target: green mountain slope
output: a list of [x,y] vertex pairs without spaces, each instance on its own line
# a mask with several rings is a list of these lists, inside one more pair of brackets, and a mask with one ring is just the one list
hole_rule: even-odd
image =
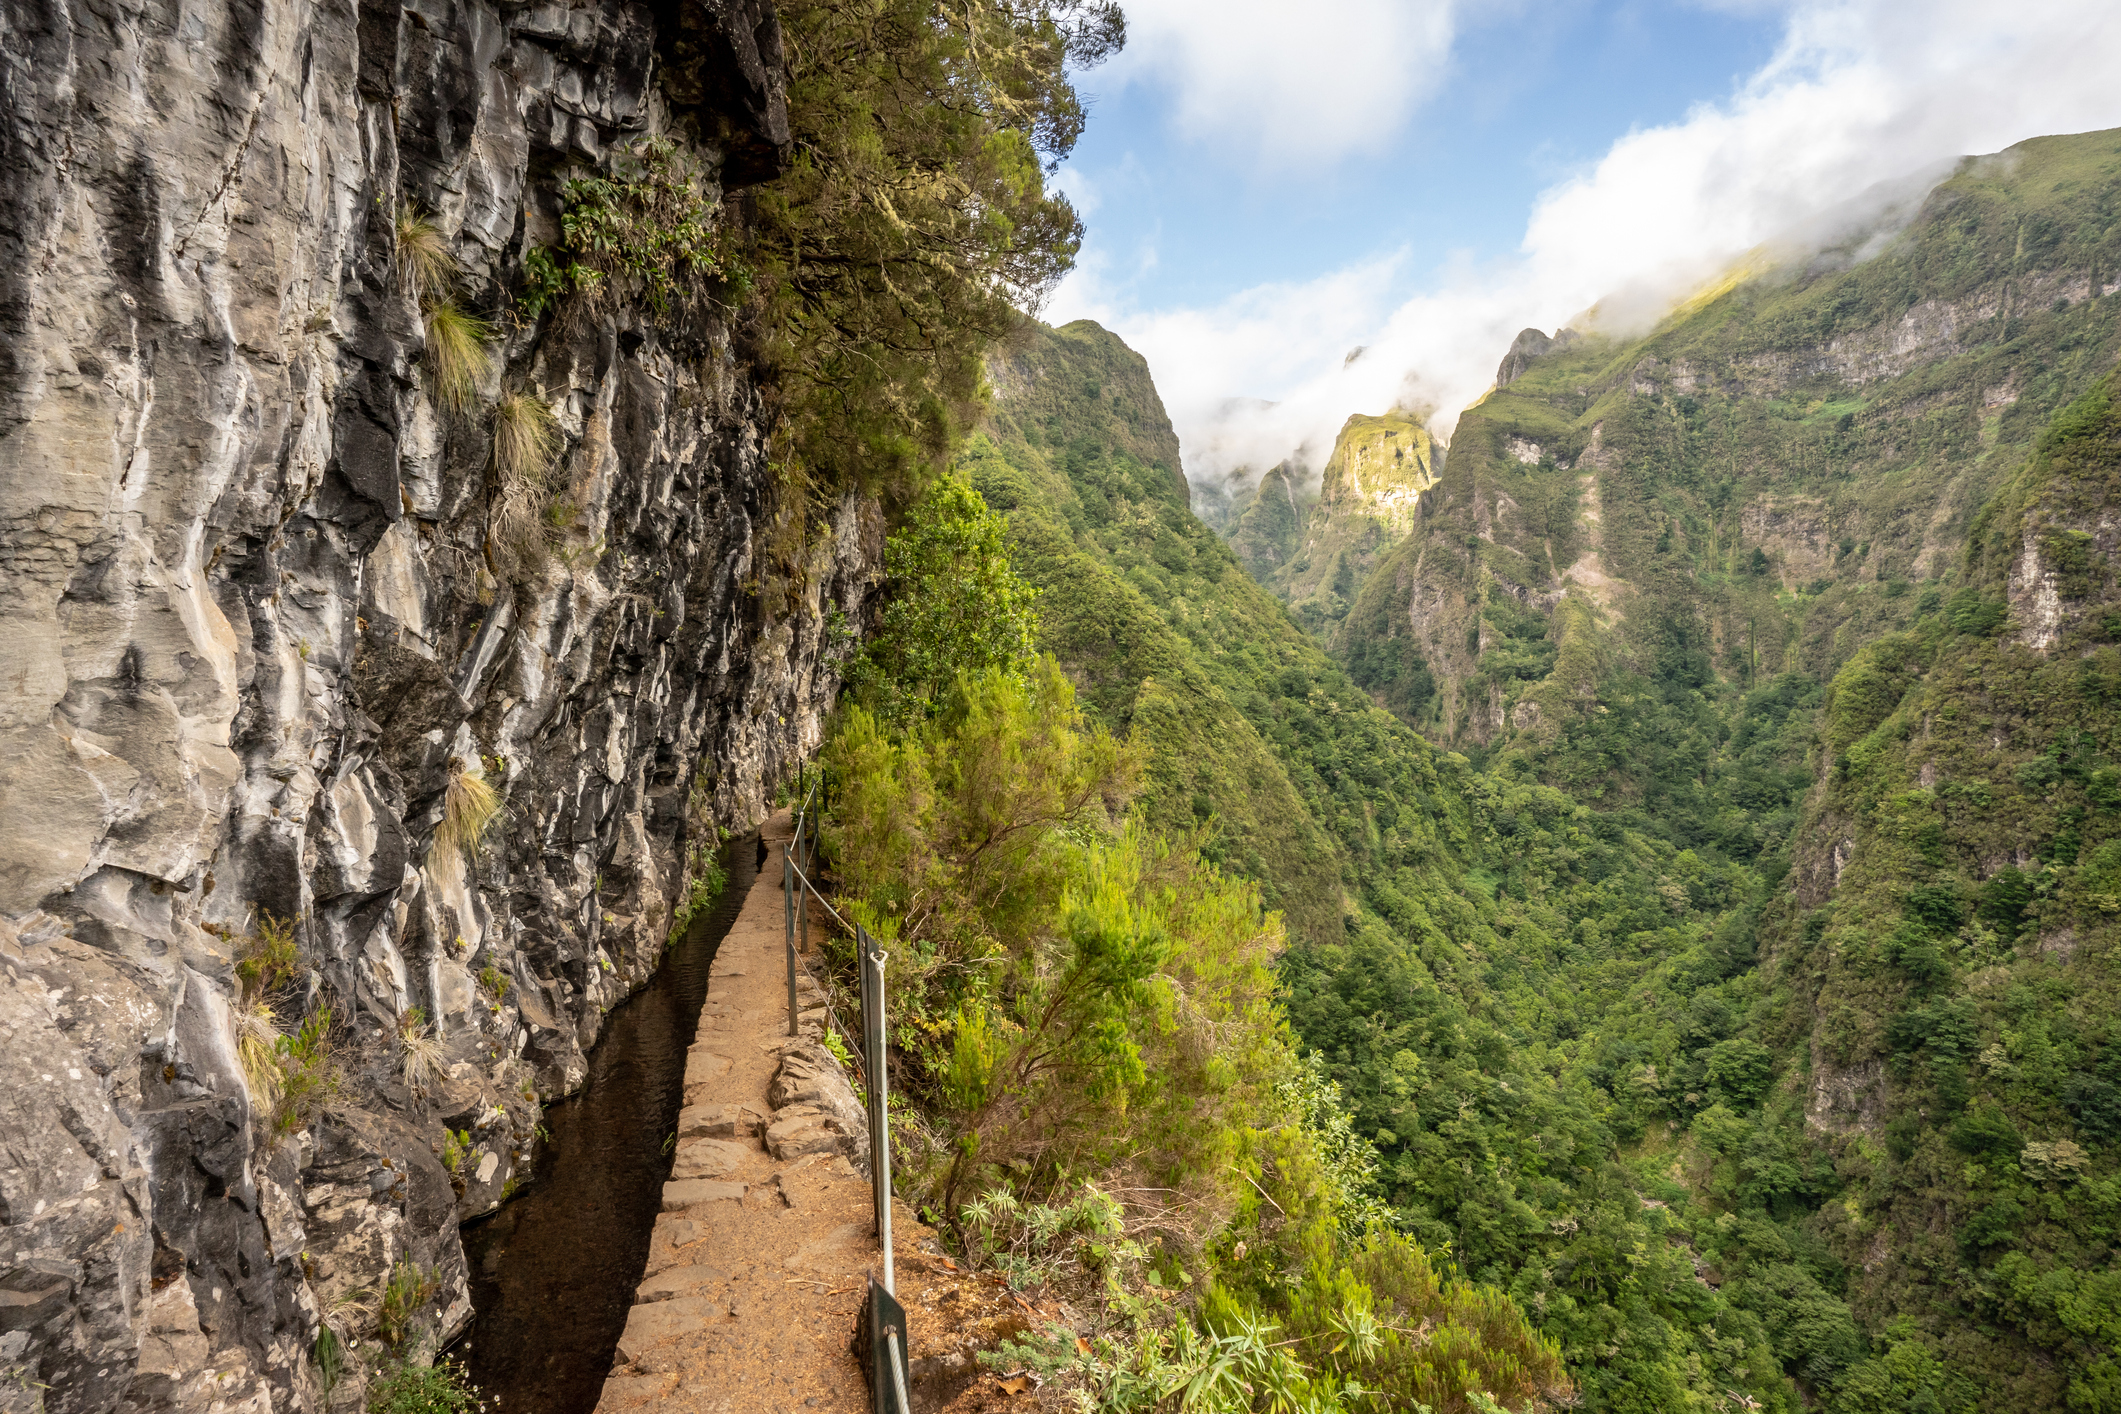
[[[1773,1407],[1795,1407],[1768,1326],[1694,1275],[1688,1216],[1662,1167],[1622,1160],[1645,1126],[1603,1092],[1611,1056],[1587,1038],[1610,1027],[1626,1050],[1682,1068],[1734,1036],[1750,996],[1730,975],[1751,945],[1711,926],[1745,881],[1653,836],[1613,826],[1550,787],[1477,773],[1374,706],[1187,506],[1171,467],[1144,462],[1128,429],[1156,403],[1145,365],[1105,330],[1082,323],[1029,335],[997,377],[998,407],[963,461],[990,505],[1009,514],[1014,565],[1042,589],[1043,645],[1061,657],[1094,714],[1149,746],[1152,820],[1206,830],[1210,852],[1277,891],[1298,944],[1281,964],[1291,1021],[1328,1060],[1386,1161],[1382,1184],[1403,1225],[1479,1279],[1507,1285],[1558,1341],[1594,1408],[1662,1410],[1735,1387]],[[1847,1310],[1798,1265],[1769,1223],[1716,1246],[1717,1251],[1771,1249],[1852,1350],[1863,1348]],[[1096,403],[1076,408],[1064,390],[1096,387]]]
[[2121,631],[2105,559],[2114,538],[2088,394],[2121,354],[2121,135],[2037,142],[1962,171],[1873,259],[1845,251],[1715,290],[1638,343],[1521,338],[1499,389],[1464,416],[1414,532],[1379,556],[1327,651],[1242,565],[1287,577],[1315,507],[1267,523],[1260,495],[1227,509],[1232,547],[1186,513],[1184,482],[1150,436],[1162,419],[1141,361],[1095,325],[1031,332],[999,376],[996,415],[966,460],[993,505],[1009,512],[1018,565],[1045,589],[1045,634],[1100,716],[1150,744],[1157,821],[1204,828],[1220,858],[1273,887],[1295,926],[1281,972],[1290,1023],[1322,1055],[1384,1159],[1380,1185],[1401,1226],[1517,1299],[1563,1347],[1587,1408],[2104,1409],[2112,1399],[2114,1167],[2121,1045],[2112,1043],[2108,796],[2121,800],[2102,683]]
[[[2099,1015],[2112,962],[2095,951],[2060,982],[1998,938],[2023,894],[2063,888],[2088,835],[2092,784],[2115,737],[2084,698],[2103,551],[2081,436],[2068,478],[2047,425],[2096,385],[2121,353],[2121,133],[2041,140],[1964,167],[1874,259],[1843,252],[1714,291],[1639,343],[1522,337],[1496,391],[1462,418],[1427,516],[1365,582],[1335,645],[1353,678],[1398,715],[1483,761],[1475,792],[1507,782],[1558,788],[1579,811],[1566,832],[1474,812],[1506,832],[1530,926],[1506,931],[1485,975],[1500,996],[1509,970],[1544,966],[1536,1008],[1519,1003],[1512,1035],[1583,1099],[1642,1198],[1666,1205],[1708,1286],[1760,1320],[1785,1371],[1829,1408],[2108,1408],[2110,1198],[2097,1119],[2061,1125],[2054,1097],[2107,1095]],[[1352,966],[1292,957],[1298,1028],[1329,1051],[1344,1035],[1349,1088],[1389,1127],[1391,1086],[1374,1017],[1423,1034],[1422,1003],[1376,992],[1388,955]],[[1429,1148],[1397,1171],[1457,1235],[1459,1253],[1492,1252],[1531,1309],[1563,1260],[1527,1214],[1477,1230],[1445,1149]],[[1596,891],[1643,879],[1582,846],[1615,838],[1672,851],[1649,882],[1671,907],[1626,913]],[[1957,766],[1906,745],[1961,717],[1993,761]],[[2002,1085],[2020,1045],[2036,1056],[2049,1107]],[[1586,1393],[1608,1407],[1658,1407],[1656,1398],[1587,1376]],[[1859,791],[1843,774],[1913,751]],[[2025,477],[2079,509],[2054,520]],[[1517,1164],[1489,1123],[1479,1129],[1499,1168]],[[2009,654],[2054,633],[2037,670]],[[1896,860],[1873,885],[1857,860]],[[1569,1203],[1614,1209],[1581,1183]]]
[[1042,592],[1043,645],[1067,665],[1090,712],[1151,748],[1147,810],[1158,827],[1202,831],[1210,857],[1262,881],[1295,936],[1313,940],[1337,939],[1361,876],[1383,843],[1376,811],[1385,802],[1388,828],[1404,809],[1408,846],[1439,861],[1450,857],[1463,822],[1453,816],[1441,775],[1451,768],[1418,736],[1372,705],[1192,512],[1163,409],[1140,357],[1095,324],[1080,322],[1059,330],[1033,328],[996,370],[997,406],[987,429],[974,437],[961,462],[991,506],[1010,517],[1013,562]]
[[1967,585],[1949,597],[1930,595],[1912,628],[1867,645],[1835,676],[1820,737],[1823,786],[1809,808],[1789,914],[1772,933],[1780,1033],[1806,1063],[1793,1067],[1812,1137],[1833,1157],[1844,1195],[1820,1211],[1817,1227],[1850,1268],[1850,1298],[1872,1327],[1905,1329],[1990,1408],[2121,1408],[2121,921],[2121,533],[2121,413],[2112,374],[2056,418],[2020,471],[1975,522],[1965,563]]
[[2089,386],[2121,350],[2121,314],[2103,292],[2121,271],[2121,131],[2035,141],[1966,167],[1932,194],[1911,226],[1869,260],[1846,248],[1733,282],[1635,343],[1569,337],[1542,354],[1533,330],[1505,363],[1509,380],[1461,418],[1428,516],[1362,586],[1340,645],[1357,678],[1406,718],[1453,745],[1518,744],[1550,779],[1580,793],[1640,793],[1649,774],[1626,764],[1676,725],[1641,692],[1702,696],[1727,715],[1735,691],[1791,671],[1822,682],[1865,641],[1912,618],[1911,586],[1953,576],[1971,517],[2017,464],[2049,415]]

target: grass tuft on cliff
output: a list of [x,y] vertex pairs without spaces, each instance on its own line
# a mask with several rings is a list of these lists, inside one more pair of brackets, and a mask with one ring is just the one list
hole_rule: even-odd
[[238,1058],[254,1110],[261,1114],[269,1114],[277,1109],[283,1092],[284,1077],[279,1048],[281,1037],[272,1007],[262,998],[236,1004],[234,1018]]
[[396,266],[401,286],[423,309],[433,302],[447,299],[453,291],[459,274],[459,265],[446,235],[435,221],[408,205],[400,205],[394,224]]
[[482,772],[474,770],[459,758],[452,758],[445,795],[443,817],[434,836],[434,851],[467,860],[477,854],[487,834],[502,813],[502,798],[486,780]]
[[561,443],[557,417],[549,405],[529,392],[520,390],[503,395],[493,408],[492,431],[495,465],[505,488],[522,488],[539,493],[544,492]]
[[473,406],[481,386],[491,374],[494,359],[488,347],[494,336],[493,325],[462,309],[454,300],[440,299],[426,306],[427,360],[437,403],[447,411],[462,412]]

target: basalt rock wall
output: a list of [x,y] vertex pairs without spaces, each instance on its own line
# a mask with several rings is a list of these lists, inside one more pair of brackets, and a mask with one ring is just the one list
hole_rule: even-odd
[[[560,181],[645,134],[667,135],[716,189],[769,179],[787,159],[779,32],[768,2],[508,6],[477,0],[0,0],[0,975],[0,1406],[60,1411],[350,1408],[391,1349],[432,1348],[469,1320],[457,1219],[489,1209],[528,1174],[538,1102],[578,1085],[604,1013],[653,972],[684,890],[723,828],[748,825],[817,735],[847,637],[881,558],[878,510],[855,496],[792,523],[767,466],[772,394],[756,375],[740,311],[701,297],[654,317],[611,288],[526,320],[514,302],[526,249],[559,237]],[[460,272],[457,302],[494,323],[493,362],[469,407],[444,408],[399,236],[407,213],[432,223]],[[492,409],[507,394],[552,408],[562,446],[528,534],[503,535]],[[497,793],[502,814],[477,846],[437,839],[452,786]],[[259,966],[283,927],[296,943],[291,971]],[[311,1022],[298,1051],[273,1043]]]

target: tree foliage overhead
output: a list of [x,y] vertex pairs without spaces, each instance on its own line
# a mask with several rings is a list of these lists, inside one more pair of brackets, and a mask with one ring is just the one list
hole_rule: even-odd
[[1085,114],[1070,74],[1117,51],[1125,39],[1122,12],[1106,0],[798,0],[780,7],[788,61],[788,103],[795,148],[792,170],[757,193],[751,234],[788,407],[790,448],[807,476],[904,492],[923,466],[939,466],[979,399],[981,359],[1069,270],[1081,241],[1082,223],[1067,199],[1044,181],[1081,135]]

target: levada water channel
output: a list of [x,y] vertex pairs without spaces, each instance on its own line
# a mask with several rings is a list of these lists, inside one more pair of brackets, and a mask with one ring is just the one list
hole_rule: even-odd
[[652,981],[608,1017],[581,1091],[544,1111],[550,1139],[542,1147],[532,1188],[463,1233],[476,1319],[457,1351],[469,1366],[473,1382],[505,1414],[593,1414],[645,1265],[672,1154],[668,1144],[681,1111],[685,1060],[708,989],[710,966],[756,875],[755,836],[734,841],[723,853],[729,880],[718,900],[666,954]]

